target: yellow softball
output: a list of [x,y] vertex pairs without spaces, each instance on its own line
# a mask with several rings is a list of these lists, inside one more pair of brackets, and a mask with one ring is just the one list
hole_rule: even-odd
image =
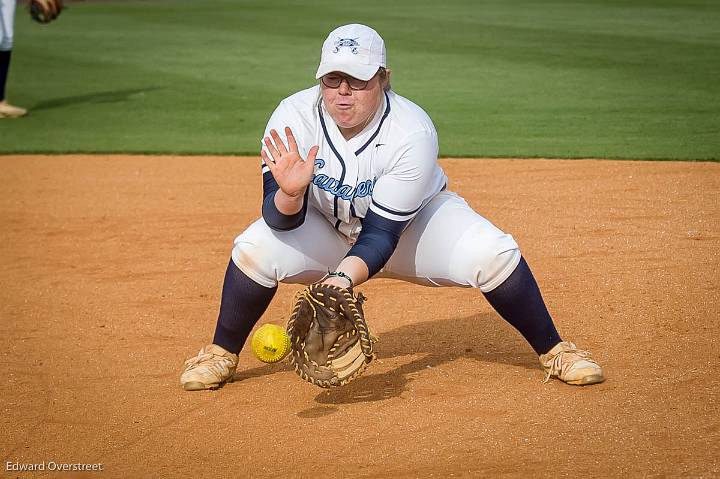
[[267,363],[274,363],[283,359],[290,352],[290,339],[285,329],[280,326],[273,324],[265,324],[256,330],[252,337],[251,343],[253,352],[260,361]]

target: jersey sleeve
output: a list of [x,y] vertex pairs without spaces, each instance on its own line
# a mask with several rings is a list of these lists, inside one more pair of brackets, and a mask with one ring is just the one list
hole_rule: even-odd
[[[274,111],[269,119],[260,142],[261,148],[270,157],[269,152],[263,140],[266,137],[271,137],[269,132],[273,129],[276,130],[283,141],[286,147],[288,146],[287,137],[285,133],[285,128],[290,127],[298,145],[299,152],[302,158],[307,158],[310,149],[314,144],[314,139],[306,137],[308,129],[300,115],[286,99],[281,102]],[[261,164],[263,174],[270,171],[263,160]]]
[[[270,153],[263,141],[265,137],[270,137],[270,131],[274,128],[278,133],[287,146],[287,138],[284,130],[287,125],[292,129],[294,134],[296,134],[295,129],[291,124],[292,120],[291,115],[285,101],[282,101],[273,112],[267,124],[260,141],[261,150],[265,151],[265,153],[270,157]],[[261,160],[262,174],[270,173],[269,169],[262,158]]]
[[436,194],[444,185],[440,177],[444,175],[437,163],[438,145],[436,136],[430,132],[422,131],[409,136],[399,149],[395,160],[377,180],[373,190],[370,210],[381,216],[394,221],[406,221],[412,219],[426,202]]

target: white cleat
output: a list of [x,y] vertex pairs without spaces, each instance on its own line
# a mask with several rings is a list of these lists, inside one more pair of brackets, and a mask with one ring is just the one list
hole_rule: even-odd
[[27,110],[23,108],[17,107],[10,104],[5,101],[0,101],[0,118],[18,118],[27,115]]
[[589,351],[577,349],[575,343],[563,341],[559,343],[546,354],[540,355],[539,360],[546,373],[546,377],[544,382],[548,382],[552,376],[572,385],[589,385],[603,382],[605,379],[602,369],[598,363],[593,360]]
[[238,363],[238,355],[229,352],[217,345],[211,344],[203,348],[199,351],[198,355],[187,360],[184,364],[185,369],[180,378],[180,383],[185,390],[190,391],[212,389],[216,389],[222,386],[227,382],[232,382]]

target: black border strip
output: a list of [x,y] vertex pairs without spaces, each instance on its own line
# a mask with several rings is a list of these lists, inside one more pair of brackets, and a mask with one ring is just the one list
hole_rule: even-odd
[[385,93],[386,105],[386,109],[376,130],[363,146],[355,152],[356,156],[363,152],[377,136],[379,133],[385,120],[388,116],[390,112],[390,105],[389,98],[386,91]]
[[384,211],[391,214],[399,216],[408,216],[413,214],[417,212],[422,208],[422,204],[416,209],[412,211],[408,212],[400,212],[390,209],[378,204],[374,199],[371,202],[371,204]]
[[[344,177],[346,172],[346,168],[344,160],[337,150],[332,142],[328,133],[327,129],[322,112],[321,103],[318,103],[318,110],[319,116],[323,130],[324,135],[333,152],[340,162],[342,168],[342,172],[340,177],[338,186],[342,186],[344,181]],[[333,216],[339,220],[339,217],[337,216],[338,204],[339,197],[336,195],[334,195],[334,207]],[[337,224],[336,227],[337,230]]]

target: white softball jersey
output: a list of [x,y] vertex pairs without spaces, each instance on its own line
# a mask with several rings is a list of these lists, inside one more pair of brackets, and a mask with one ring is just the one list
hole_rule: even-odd
[[[296,139],[301,157],[306,158],[311,147],[319,145],[314,174],[309,190],[307,213],[303,224],[289,231],[274,231],[260,218],[236,238],[232,254],[235,264],[250,278],[267,287],[274,287],[278,281],[307,284],[316,281],[339,264],[358,237],[362,228],[361,221],[369,210],[390,220],[410,222],[404,231],[392,256],[376,277],[393,277],[426,285],[476,287],[488,292],[501,284],[514,270],[521,257],[514,240],[471,209],[461,197],[447,190],[448,179],[437,161],[438,149],[437,133],[430,118],[419,106],[392,91],[385,92],[383,104],[363,131],[349,140],[345,139],[324,106],[319,85],[295,94],[282,101],[271,116],[264,134],[269,138],[271,129],[275,129],[287,144],[284,129],[290,127]],[[270,170],[263,164],[263,175]]]
[[[345,140],[321,101],[320,86],[315,86],[283,100],[271,117],[264,136],[269,136],[270,129],[277,130],[286,143],[284,128],[289,125],[296,137],[302,158],[306,158],[311,146],[318,145],[319,151],[315,161],[315,172],[309,197],[310,204],[325,215],[341,233],[355,240],[361,229],[360,222],[369,208],[379,215],[392,220],[401,221],[412,219],[423,206],[447,184],[447,178],[437,162],[438,144],[435,128],[426,113],[415,104],[391,91],[385,94],[384,103],[364,130],[350,140]],[[263,166],[263,173],[270,171]]]

